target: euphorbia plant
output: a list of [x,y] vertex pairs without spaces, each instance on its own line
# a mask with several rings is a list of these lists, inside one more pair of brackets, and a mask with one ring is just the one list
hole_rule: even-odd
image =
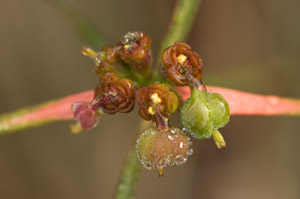
[[[117,44],[113,46],[104,46],[101,51],[97,52],[88,47],[83,48],[83,53],[94,60],[95,73],[99,75],[99,82],[94,90],[94,96],[92,100],[87,102],[74,102],[72,106],[72,110],[74,117],[80,124],[83,129],[88,130],[95,127],[98,123],[99,118],[103,114],[128,113],[132,111],[134,107],[134,101],[136,101],[139,107],[139,113],[142,118],[153,122],[153,126],[146,130],[137,141],[136,147],[139,159],[141,163],[146,169],[158,171],[160,177],[163,175],[163,168],[168,165],[180,165],[187,161],[188,155],[192,155],[191,142],[188,136],[189,134],[198,139],[201,139],[213,137],[218,148],[225,147],[225,142],[222,135],[217,129],[225,126],[229,120],[229,108],[225,99],[219,94],[207,90],[202,80],[202,61],[198,54],[187,44],[183,42],[176,42],[164,50],[161,56],[162,60],[161,74],[153,75],[151,72],[152,59],[151,42],[151,37],[144,33],[136,31],[125,34]],[[171,85],[178,86],[189,86],[192,94],[190,98],[186,100],[181,108],[179,97],[175,92],[171,91],[176,89]],[[179,109],[181,109],[180,116],[183,129],[175,128],[171,126],[170,115]],[[170,82],[159,83],[163,79],[167,80]],[[203,91],[199,86],[203,85]],[[73,128],[76,132],[77,134],[78,129]],[[119,76],[127,77],[121,79]]]
[[[191,48],[188,44],[182,42],[186,36],[199,1],[187,0],[178,3],[169,31],[164,40],[159,55],[158,64],[152,64],[151,40],[149,36],[141,32],[129,32],[115,45],[103,47],[98,53],[90,48],[83,48],[83,53],[93,59],[95,63],[95,71],[99,76],[99,81],[94,90],[65,98],[56,102],[39,107],[32,110],[26,110],[9,115],[4,115],[0,121],[0,132],[6,133],[33,125],[39,125],[44,122],[66,119],[76,119],[79,123],[71,127],[74,132],[79,132],[80,128],[88,130],[95,127],[103,114],[127,113],[133,109],[136,100],[140,115],[143,119],[152,121],[145,131],[141,130],[136,145],[137,153],[141,163],[145,168],[158,171],[162,175],[164,166],[184,163],[192,152],[190,145],[189,135],[200,139],[213,137],[218,147],[226,146],[224,140],[218,129],[224,126],[229,121],[229,106],[231,114],[299,114],[299,102],[292,100],[275,97],[267,97],[244,93],[227,89],[205,87],[202,80],[202,62],[199,56]],[[128,156],[125,162],[116,194],[116,198],[129,198],[133,194],[139,171],[139,163],[134,149],[129,151]],[[182,125],[174,127],[170,122],[170,115],[179,109]]]

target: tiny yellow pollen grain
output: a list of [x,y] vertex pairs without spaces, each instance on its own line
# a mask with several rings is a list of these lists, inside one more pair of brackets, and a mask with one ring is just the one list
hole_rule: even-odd
[[83,47],[82,49],[82,53],[86,56],[93,58],[96,58],[98,55],[99,54],[92,49],[88,47]]
[[155,93],[151,95],[152,102],[155,104],[157,104],[161,103],[161,98],[157,95],[159,94]]
[[124,47],[127,51],[131,46],[129,44],[125,44],[127,45],[124,45]]
[[182,64],[186,61],[187,57],[185,55],[181,54],[177,56],[177,59],[178,63]]
[[151,105],[148,109],[149,114],[154,115],[155,113],[155,111],[153,107]]
[[158,170],[158,175],[159,177],[163,177],[164,176],[164,172],[162,168]]

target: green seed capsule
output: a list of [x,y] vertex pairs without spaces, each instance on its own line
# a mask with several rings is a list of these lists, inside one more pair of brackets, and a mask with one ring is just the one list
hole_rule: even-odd
[[228,122],[230,117],[229,106],[225,100],[220,94],[216,93],[212,93],[204,91],[201,91],[197,89],[193,89],[191,96],[188,100],[186,100],[180,111],[180,117],[182,125],[186,130],[188,132],[194,137],[198,139],[210,138],[215,131],[219,128],[224,127]]

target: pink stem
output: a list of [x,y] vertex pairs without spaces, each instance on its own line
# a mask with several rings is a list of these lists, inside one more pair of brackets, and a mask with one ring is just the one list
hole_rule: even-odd
[[[276,96],[267,96],[244,92],[231,89],[209,86],[208,85],[207,89],[220,94],[225,98],[229,105],[230,109],[231,115],[300,115],[300,100],[293,99],[283,98]],[[0,121],[0,130],[17,125],[23,124],[25,125],[36,122],[70,119],[74,118],[73,117],[73,113],[71,111],[71,106],[73,102],[80,101],[91,101],[94,95],[92,90],[72,95],[53,102],[48,103],[23,114],[18,114],[8,119]],[[177,87],[176,89],[181,96],[184,101],[190,96],[190,91],[188,87]]]
[[[229,105],[230,109],[230,114],[233,115],[300,115],[300,99],[294,99],[282,98],[277,96],[265,95],[261,95],[239,91],[231,89],[211,86],[207,86],[207,89],[220,94],[225,98]],[[190,91],[189,87],[177,87],[176,89],[182,97],[184,101],[190,96]]]

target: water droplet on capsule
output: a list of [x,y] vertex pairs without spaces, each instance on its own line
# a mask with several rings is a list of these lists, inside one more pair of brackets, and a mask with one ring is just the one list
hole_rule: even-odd
[[170,135],[168,135],[168,139],[173,140],[174,140],[174,136]]
[[193,149],[192,148],[188,149],[187,154],[187,155],[191,156],[193,153]]
[[183,142],[180,142],[179,147],[182,148],[183,148],[184,144]]
[[121,38],[121,43],[123,44],[127,44],[129,40],[128,38],[123,38],[125,37]]

